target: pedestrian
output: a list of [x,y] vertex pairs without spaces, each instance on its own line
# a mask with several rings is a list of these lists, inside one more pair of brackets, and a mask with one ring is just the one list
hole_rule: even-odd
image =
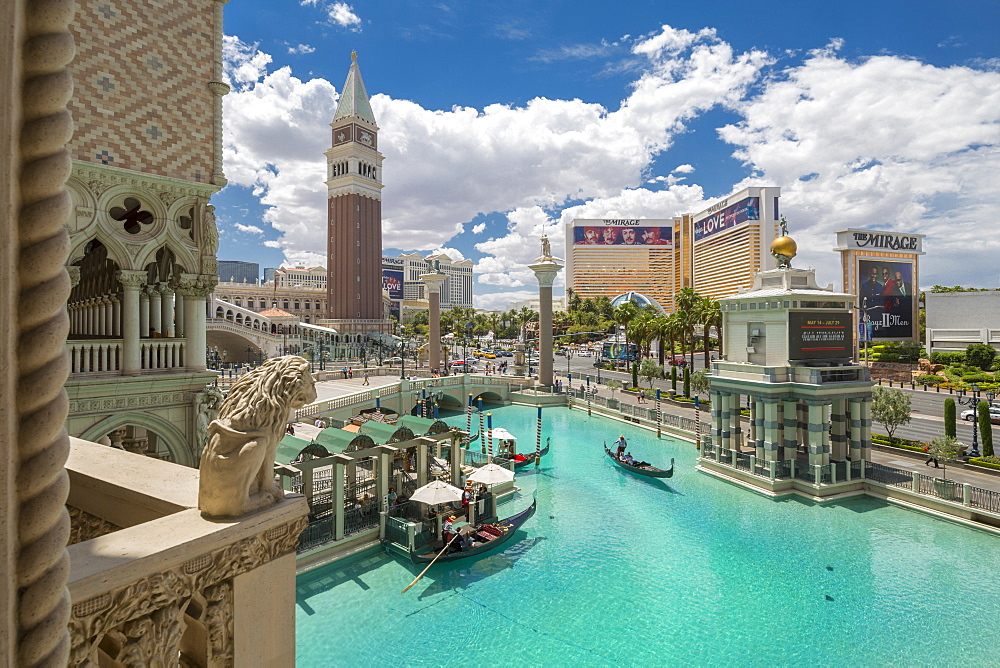
[[473,487],[471,482],[467,482],[466,486],[462,494],[462,500],[461,500],[463,511],[467,520],[469,516],[468,511],[468,507],[473,498]]
[[353,367],[348,367],[347,376],[349,379],[353,379]]
[[347,379],[348,375],[348,370],[346,366],[342,368],[343,379]]
[[370,385],[369,374],[366,370],[364,376],[364,380],[363,385],[368,386],[366,385]]
[[286,434],[289,435],[294,436],[295,432],[293,425],[289,423],[286,428]]
[[939,464],[938,459],[933,456],[930,452],[929,446],[925,445],[923,450],[928,453],[928,457],[925,462],[925,466],[929,466],[932,461],[935,468],[940,468]]
[[646,398],[645,391],[644,389],[640,389],[639,395],[638,398],[638,403],[644,403]]

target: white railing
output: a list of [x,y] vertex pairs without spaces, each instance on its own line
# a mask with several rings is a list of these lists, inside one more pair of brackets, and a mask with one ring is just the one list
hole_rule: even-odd
[[144,370],[159,370],[180,368],[185,366],[186,339],[174,338],[176,339],[143,339],[140,344],[140,367]]
[[67,345],[71,366],[70,373],[75,375],[84,374],[104,374],[120,372],[122,363],[122,339],[99,340],[68,341]]

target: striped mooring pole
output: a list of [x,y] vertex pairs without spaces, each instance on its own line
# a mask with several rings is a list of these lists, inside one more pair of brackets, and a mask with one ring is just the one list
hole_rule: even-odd
[[487,421],[488,439],[487,451],[488,457],[488,462],[492,460],[493,454],[493,436],[492,417],[492,413],[487,413],[486,416]]
[[655,398],[656,406],[655,406],[657,425],[657,438],[661,438],[661,390],[657,388]]
[[542,425],[542,406],[537,404],[537,417],[536,440],[535,467],[538,468],[540,465],[541,450],[540,443],[541,445]]
[[482,398],[478,399],[479,420],[480,432],[481,452],[485,454],[486,450],[486,432],[484,426],[484,415],[483,411]]
[[473,396],[470,392],[468,395],[467,410],[467,425],[466,430],[469,435],[468,438],[471,438],[471,426],[472,416],[473,400]]

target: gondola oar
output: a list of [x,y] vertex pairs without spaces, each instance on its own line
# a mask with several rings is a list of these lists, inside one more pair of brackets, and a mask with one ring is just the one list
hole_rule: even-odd
[[460,532],[456,532],[456,533],[428,565],[408,586],[401,591],[401,593],[405,593],[417,583],[437,560],[441,556],[442,556],[454,540],[460,536]]

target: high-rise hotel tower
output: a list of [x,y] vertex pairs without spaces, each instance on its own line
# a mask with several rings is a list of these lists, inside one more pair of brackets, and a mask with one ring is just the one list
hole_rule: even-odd
[[352,53],[352,61],[332,123],[332,146],[325,153],[327,161],[328,212],[327,263],[328,320],[321,322],[345,333],[387,332],[389,324],[385,317],[382,295],[382,246],[381,223],[382,155],[378,150],[378,130],[358,65],[356,53]]

